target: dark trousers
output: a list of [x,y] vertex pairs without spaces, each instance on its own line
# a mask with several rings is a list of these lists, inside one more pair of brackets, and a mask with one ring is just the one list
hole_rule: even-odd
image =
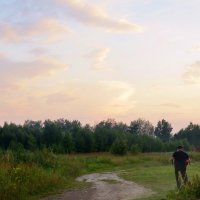
[[188,178],[186,172],[186,166],[176,166],[175,164],[175,174],[177,186],[177,188],[180,188],[181,187],[182,179],[185,185],[188,181]]

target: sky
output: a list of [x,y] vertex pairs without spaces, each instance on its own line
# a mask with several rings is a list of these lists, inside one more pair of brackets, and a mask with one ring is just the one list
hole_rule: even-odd
[[165,119],[173,126],[173,133],[186,126],[191,122],[199,124],[200,118],[200,30],[199,22],[200,16],[199,10],[200,6],[200,0],[83,0],[0,0],[0,124],[3,125],[5,121],[23,124],[25,120],[39,120],[64,118],[70,120],[78,120],[83,124],[88,123],[92,125],[109,118],[124,122],[128,124],[132,121],[141,118],[148,120],[155,126],[159,120]]

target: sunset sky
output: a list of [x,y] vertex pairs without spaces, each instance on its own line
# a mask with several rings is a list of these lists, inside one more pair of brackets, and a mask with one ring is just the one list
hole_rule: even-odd
[[21,124],[26,120],[39,120],[64,118],[71,120],[77,119],[83,124],[88,123],[92,125],[108,118],[113,118],[117,121],[122,121],[128,124],[138,118],[146,119],[156,125],[159,120],[164,119],[171,123],[174,132],[187,126],[189,122],[200,123],[200,0],[194,0],[54,0],[0,0],[0,122],[1,126],[5,121]]

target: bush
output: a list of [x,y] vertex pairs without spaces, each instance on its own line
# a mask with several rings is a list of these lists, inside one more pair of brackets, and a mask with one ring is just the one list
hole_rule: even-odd
[[189,183],[187,185],[183,185],[178,191],[173,191],[168,194],[168,200],[196,200],[200,198],[200,180],[199,176],[195,176],[191,182],[187,182]]
[[27,192],[24,187],[24,182],[23,184],[24,177],[19,174],[19,169],[17,168],[8,167],[8,168],[0,170],[0,199],[3,200],[24,200],[26,195],[27,195]]
[[130,152],[134,154],[136,154],[140,152],[141,152],[141,150],[138,144],[135,144],[131,145],[131,147]]
[[119,155],[125,155],[127,152],[127,143],[124,139],[120,138],[117,138],[113,143],[110,150],[112,154]]
[[0,200],[21,200],[30,199],[29,197],[43,194],[47,192],[52,191],[58,188],[61,188],[65,186],[70,187],[75,183],[74,178],[81,174],[82,170],[84,166],[78,159],[74,158],[63,156],[56,155],[46,149],[42,151],[31,152],[23,150],[18,153],[9,151],[2,153],[0,151]]

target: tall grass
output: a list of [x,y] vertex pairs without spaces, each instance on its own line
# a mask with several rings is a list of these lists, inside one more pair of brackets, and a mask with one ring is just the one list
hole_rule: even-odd
[[113,156],[108,153],[106,154],[95,154],[73,155],[56,155],[49,151],[44,149],[43,151],[39,151],[31,152],[22,150],[17,152],[8,151],[4,152],[0,152],[0,200],[18,200],[28,199],[32,196],[40,195],[54,191],[60,188],[67,188],[76,186],[75,178],[81,174],[87,173],[118,170],[141,165],[141,163],[154,163],[165,164],[168,160],[168,156],[160,156],[160,154],[148,155],[150,154],[142,154],[122,156]]
[[182,186],[179,190],[175,191],[171,191],[168,195],[168,200],[196,200],[200,198],[200,179],[198,175],[197,175],[193,177],[192,181],[189,181],[188,184]]
[[83,165],[79,160],[71,158],[65,156],[59,157],[48,151],[42,151],[33,153],[29,152],[22,152],[17,154],[8,151],[1,155],[0,162],[0,200],[18,200],[29,199],[29,197],[42,194],[51,191],[64,187],[72,187],[75,182],[74,180],[76,176],[80,175],[83,167]]
[[191,152],[190,155],[192,162],[199,162],[200,160],[200,152]]
[[[151,188],[152,180],[154,183],[152,189],[162,193],[166,190],[166,186],[170,184],[173,177],[175,186],[175,180],[171,165],[170,160],[171,153],[158,153],[144,154],[140,153],[136,154],[129,154],[125,156],[114,156],[108,153],[99,153],[72,155],[56,155],[49,151],[44,149],[43,151],[27,152],[29,151],[20,151],[16,152],[8,151],[4,152],[0,151],[0,200],[19,200],[30,199],[34,196],[39,196],[54,192],[64,188],[70,188],[80,186],[81,183],[76,183],[75,178],[80,175],[87,173],[121,170],[123,178],[134,181]],[[192,161],[200,161],[200,154],[196,153],[192,153]],[[175,194],[171,193],[171,196]],[[171,190],[173,187],[173,183],[172,185]]]

